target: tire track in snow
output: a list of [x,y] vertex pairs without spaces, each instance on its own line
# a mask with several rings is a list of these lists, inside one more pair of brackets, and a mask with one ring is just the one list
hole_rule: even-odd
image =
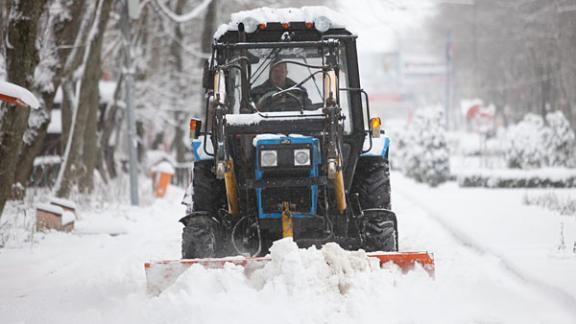
[[505,257],[481,244],[474,239],[445,220],[438,211],[424,202],[415,195],[399,188],[401,186],[395,186],[393,190],[393,194],[399,194],[406,200],[416,205],[419,209],[423,210],[426,216],[441,227],[461,245],[473,251],[478,254],[497,258],[504,269],[511,275],[515,277],[533,289],[538,291],[547,296],[551,297],[568,310],[568,312],[576,317],[576,298],[572,295],[564,290],[525,273]]

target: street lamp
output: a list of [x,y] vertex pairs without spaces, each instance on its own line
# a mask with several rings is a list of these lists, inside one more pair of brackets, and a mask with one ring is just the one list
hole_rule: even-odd
[[137,139],[135,131],[135,119],[133,98],[134,88],[134,67],[132,53],[131,28],[131,19],[138,19],[139,13],[139,0],[125,0],[125,4],[124,13],[122,21],[122,31],[124,40],[125,52],[125,97],[127,113],[128,146],[129,152],[129,167],[130,189],[130,196],[132,206],[139,206],[138,183],[138,177],[137,145]]

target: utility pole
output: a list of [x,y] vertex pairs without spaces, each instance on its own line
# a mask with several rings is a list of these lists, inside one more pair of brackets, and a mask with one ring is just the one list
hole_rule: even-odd
[[453,53],[452,52],[452,36],[450,30],[447,34],[446,43],[446,59],[445,92],[445,100],[444,104],[445,116],[445,126],[448,131],[450,124],[450,113],[452,109],[452,57]]
[[132,52],[131,19],[137,19],[139,15],[139,0],[125,0],[124,13],[122,19],[122,30],[124,41],[125,62],[124,67],[125,79],[125,98],[127,115],[127,119],[129,159],[130,196],[131,203],[134,207],[139,205],[138,182],[137,142],[133,96],[134,90],[134,68]]

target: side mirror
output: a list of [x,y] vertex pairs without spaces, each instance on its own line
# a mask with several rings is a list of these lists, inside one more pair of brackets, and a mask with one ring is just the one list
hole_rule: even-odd
[[213,90],[214,82],[213,77],[214,79],[214,75],[212,70],[210,70],[209,63],[208,59],[204,61],[203,72],[202,82],[204,90]]

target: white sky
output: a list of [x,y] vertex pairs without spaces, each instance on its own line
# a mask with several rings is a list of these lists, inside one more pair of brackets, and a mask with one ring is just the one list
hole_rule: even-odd
[[436,1],[432,0],[338,0],[335,9],[349,19],[346,23],[354,33],[359,34],[358,44],[360,51],[395,51],[405,41],[401,35],[408,30],[415,30],[422,25],[426,18],[434,14],[434,10]]

